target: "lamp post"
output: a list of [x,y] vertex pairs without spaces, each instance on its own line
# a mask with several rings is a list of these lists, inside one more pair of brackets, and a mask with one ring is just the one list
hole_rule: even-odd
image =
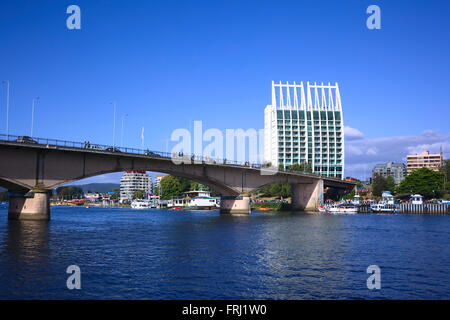
[[33,97],[32,104],[32,115],[31,128],[31,132],[30,136],[32,139],[33,135],[34,121],[34,113],[35,105],[35,101],[39,100],[39,97],[35,97],[34,99]]
[[113,104],[114,110],[114,115],[113,132],[113,151],[115,148],[115,139],[116,123],[116,102],[114,101],[109,103],[112,104]]
[[121,134],[121,146],[123,149],[123,142],[124,126],[124,118],[128,116],[128,114],[126,114],[122,116]]
[[2,83],[6,83],[7,85],[7,99],[6,116],[6,137],[7,141],[8,139],[9,133],[8,135],[9,129],[9,102],[10,88],[10,84],[9,80],[3,80]]

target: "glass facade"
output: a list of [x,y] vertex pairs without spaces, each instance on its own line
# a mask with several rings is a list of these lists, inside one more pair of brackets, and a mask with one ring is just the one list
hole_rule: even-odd
[[[314,173],[330,177],[344,178],[344,138],[342,114],[342,109],[334,107],[314,106],[310,103],[302,107],[285,105],[281,101],[281,106],[271,105],[267,106],[265,112],[265,160],[275,165],[286,167],[295,164],[309,163]],[[293,85],[281,85],[289,89]],[[303,86],[296,86],[301,88],[303,91]]]

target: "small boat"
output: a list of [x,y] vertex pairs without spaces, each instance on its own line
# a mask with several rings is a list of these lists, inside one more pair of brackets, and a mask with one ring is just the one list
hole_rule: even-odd
[[220,207],[219,201],[217,198],[211,197],[209,191],[198,190],[194,191],[185,192],[183,197],[176,197],[168,200],[167,207],[170,209],[201,210],[211,210],[216,209]]
[[354,214],[358,213],[358,207],[351,203],[343,203],[336,205],[336,204],[328,206],[326,210],[326,212],[333,214]]
[[147,209],[152,207],[152,204],[150,200],[146,200],[136,199],[138,200],[133,200],[131,203],[131,208],[136,209]]
[[372,212],[377,213],[395,213],[399,211],[398,207],[395,203],[394,198],[390,192],[385,190],[382,194],[382,200],[377,203],[371,205],[370,208]]
[[255,210],[260,211],[269,211],[274,210],[270,208],[266,208],[262,207],[260,208],[255,208]]
[[399,210],[395,204],[391,204],[387,203],[384,201],[380,201],[379,203],[371,205],[371,211],[375,213],[397,213]]
[[321,212],[325,212],[323,213],[327,212],[327,206],[321,205],[318,206],[318,211]]

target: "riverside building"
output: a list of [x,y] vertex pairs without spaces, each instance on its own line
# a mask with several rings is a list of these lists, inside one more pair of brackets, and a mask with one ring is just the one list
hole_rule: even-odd
[[412,172],[413,170],[418,169],[425,167],[435,171],[438,171],[441,166],[443,166],[443,154],[431,154],[427,151],[423,151],[420,155],[416,154],[417,155],[407,155],[407,169],[408,173]]
[[404,163],[397,163],[389,162],[387,163],[377,164],[372,171],[372,180],[375,174],[377,174],[385,178],[390,175],[394,178],[396,184],[398,184],[406,177],[407,173],[407,169]]
[[152,189],[152,178],[147,175],[145,171],[138,171],[128,171],[122,176],[120,184],[120,202],[128,202],[132,201],[133,195],[135,191],[140,190],[144,190],[146,197],[151,193]]
[[341,101],[338,84],[333,85],[315,84],[306,83],[306,89],[302,81],[298,84],[294,83],[276,83],[272,82],[272,103],[265,108],[264,155],[265,161],[277,166],[287,167],[294,164],[310,163],[313,173],[331,177],[344,178],[344,144],[343,119]]

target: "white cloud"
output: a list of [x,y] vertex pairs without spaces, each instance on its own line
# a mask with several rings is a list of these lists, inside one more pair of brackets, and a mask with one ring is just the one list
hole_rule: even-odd
[[426,150],[432,153],[440,153],[440,148],[443,148],[444,157],[449,157],[450,153],[450,134],[444,134],[435,130],[426,130],[418,135],[412,136],[401,136],[370,138],[348,139],[346,136],[345,147],[345,175],[366,178],[371,175],[371,171],[375,164],[386,162],[404,162],[406,165],[406,155],[420,153]]
[[345,139],[350,140],[362,139],[364,136],[362,132],[355,128],[350,127],[348,126],[344,126],[344,135]]

